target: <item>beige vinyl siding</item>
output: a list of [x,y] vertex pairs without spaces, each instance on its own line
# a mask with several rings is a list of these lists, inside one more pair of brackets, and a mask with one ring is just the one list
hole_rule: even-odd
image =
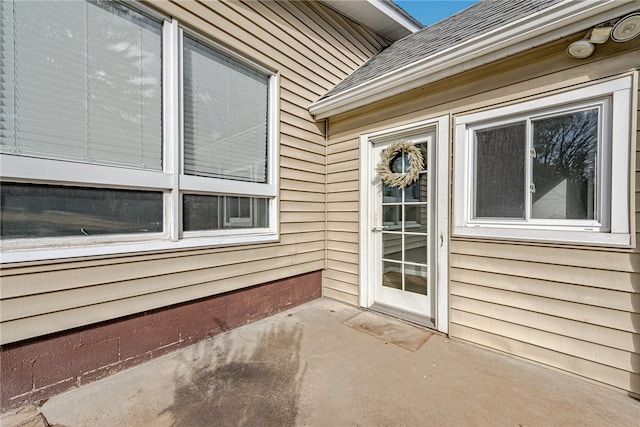
[[[640,393],[640,252],[636,247],[628,249],[562,245],[449,237],[449,332],[452,337],[462,339],[544,364],[627,391]],[[390,99],[331,118],[329,127],[328,166],[329,233],[328,250],[338,261],[341,254],[348,254],[341,263],[330,264],[325,276],[325,294],[346,301],[357,301],[359,286],[359,259],[358,222],[339,220],[331,209],[344,207],[341,203],[359,199],[359,180],[352,173],[359,158],[359,135],[448,114],[452,116],[451,126],[456,115],[516,102],[640,69],[640,38],[624,44],[610,42],[598,46],[594,55],[586,60],[571,59],[564,52],[571,38],[546,45],[482,68],[470,71]],[[635,187],[635,232],[640,224],[640,171],[637,167],[640,151],[633,160]],[[634,131],[640,139],[640,128]]]
[[358,141],[351,139],[344,141],[330,139],[327,149],[327,210],[328,214],[327,223],[328,234],[327,253],[327,269],[324,275],[324,289],[325,295],[353,304],[358,304],[359,284],[359,217],[360,213],[359,200],[359,170]]
[[[532,245],[480,242],[453,239],[450,246],[450,335],[471,341],[533,360],[634,393],[640,393],[640,292],[639,279],[640,255],[637,248],[627,250],[596,248],[569,248]],[[636,184],[636,200],[640,187]],[[636,230],[638,225],[636,203]]]
[[324,125],[315,123],[307,110],[308,105],[336,84],[388,42],[363,26],[337,16],[337,12],[315,3],[192,1],[151,1],[150,5],[189,28],[280,74],[279,151],[280,242],[276,243],[207,248],[44,262],[4,265],[0,273],[0,312],[2,345],[8,343],[225,292],[322,269],[325,265],[326,211],[326,169]]

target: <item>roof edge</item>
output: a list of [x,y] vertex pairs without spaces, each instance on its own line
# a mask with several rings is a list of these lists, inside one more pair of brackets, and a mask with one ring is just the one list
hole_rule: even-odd
[[367,0],[367,2],[379,10],[412,33],[414,33],[424,28],[424,25],[403,9],[397,5],[391,0]]
[[363,0],[355,1],[333,0],[319,0],[323,3],[355,21],[368,26],[376,32],[392,41],[396,41],[418,31],[425,27],[421,23],[401,8],[391,2],[391,0]]
[[590,0],[578,2],[567,0],[529,16],[512,22],[442,51],[326,98],[314,102],[308,108],[311,114],[318,120],[349,111],[450,76],[506,57],[575,33],[620,15],[637,10],[637,3],[633,0]]

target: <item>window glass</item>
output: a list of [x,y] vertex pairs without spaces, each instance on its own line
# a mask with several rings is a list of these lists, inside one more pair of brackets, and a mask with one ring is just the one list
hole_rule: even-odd
[[400,225],[401,215],[401,211],[402,205],[383,205],[383,225]]
[[4,183],[0,186],[1,202],[1,235],[2,239],[13,238],[54,237],[61,236],[86,236],[111,234],[163,232],[163,194],[159,192],[106,189],[10,183]]
[[408,185],[405,189],[405,202],[427,202],[428,177],[428,173],[424,171],[420,173],[418,180]]
[[396,154],[394,158],[390,162],[390,168],[391,172],[396,173],[406,173],[410,167],[410,163],[408,154],[403,150]]
[[242,229],[265,228],[269,226],[268,204],[269,200],[265,198],[199,195],[185,194],[183,198],[183,231],[197,231],[231,229]]
[[161,83],[161,24],[135,11],[111,1],[70,2],[1,1],[0,36],[2,88],[0,92],[0,152],[28,156],[156,170],[162,170]]
[[513,218],[522,219],[525,215],[525,158],[526,136],[526,122],[518,122],[478,130],[474,131],[476,152],[475,165],[475,218]]
[[[92,240],[104,242],[104,253],[131,252],[130,241],[140,241],[140,233],[158,233],[145,239],[144,249],[173,248],[186,231],[187,246],[276,241],[278,164],[267,161],[275,151],[277,126],[270,97],[277,82],[274,74],[196,35],[184,37],[180,23],[138,2],[95,0],[61,2],[0,0],[0,178],[2,182],[1,229],[2,246],[18,259],[33,259],[34,248],[42,259],[77,256],[89,238],[85,236],[126,234],[134,236]],[[183,135],[163,131],[165,118],[168,129],[183,128]],[[182,197],[182,210],[172,209],[174,198]],[[163,75],[163,69],[180,70]],[[163,100],[165,89],[173,95]],[[92,249],[101,254],[101,247]]]
[[403,252],[402,251],[402,233],[382,233],[383,247],[383,257],[386,259],[398,261],[402,261]]
[[532,194],[532,218],[549,219],[594,219],[594,209],[596,197],[596,164],[598,144],[598,109],[591,109],[536,120],[532,121],[534,158],[533,163],[533,183],[535,190]]
[[186,174],[191,175],[260,183],[268,183],[267,163],[268,153],[268,98],[269,76],[268,76],[197,41],[184,37],[184,170]]
[[415,205],[405,205],[405,230],[414,233],[428,233],[429,207],[426,203]]
[[[633,155],[631,135],[634,113],[631,108],[634,92],[634,76],[627,75],[568,90],[455,117],[456,127],[454,166],[454,234],[464,236],[615,246],[633,244],[631,229],[633,216],[630,161],[628,156]],[[517,210],[518,216],[505,217],[503,203],[491,199],[500,197],[493,193],[503,194],[512,180],[521,190],[518,200],[524,207]],[[490,150],[501,154],[485,160],[486,152],[482,150],[488,139],[498,141],[501,148]]]
[[402,200],[402,189],[398,187],[393,187],[383,183],[383,199],[384,203],[400,203]]

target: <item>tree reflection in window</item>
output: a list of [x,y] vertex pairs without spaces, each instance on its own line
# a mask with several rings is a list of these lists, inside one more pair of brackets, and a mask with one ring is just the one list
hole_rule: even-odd
[[532,121],[533,170],[532,183],[532,218],[543,219],[594,219],[594,210],[596,195],[596,179],[598,140],[598,109],[594,108],[535,120]]

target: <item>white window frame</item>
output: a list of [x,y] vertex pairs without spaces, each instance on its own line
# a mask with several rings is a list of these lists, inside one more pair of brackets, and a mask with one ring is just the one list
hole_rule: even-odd
[[[632,138],[631,126],[632,122],[633,82],[632,75],[548,96],[458,116],[455,120],[454,201],[454,235],[458,236],[555,242],[571,244],[584,244],[626,246],[631,245],[630,218],[630,174]],[[523,220],[515,220],[495,218],[474,218],[475,145],[473,135],[474,130],[496,125],[564,113],[594,106],[602,109],[598,150],[596,220],[532,220],[527,217]],[[526,161],[525,174],[530,177],[530,161]],[[526,211],[530,211],[528,199]]]
[[[137,9],[162,23],[162,85],[163,171],[149,171],[48,159],[26,157],[0,154],[0,177],[7,182],[76,186],[113,189],[161,191],[164,195],[163,232],[157,233],[41,238],[5,239],[1,241],[0,263],[4,263],[116,254],[145,251],[161,251],[185,248],[271,242],[279,241],[278,211],[279,131],[279,73],[249,60],[192,31],[181,28],[178,21],[167,17],[143,5],[126,2],[130,7]],[[189,176],[183,173],[182,90],[182,39],[184,30],[194,38],[269,76],[268,92],[268,184]],[[257,229],[235,229],[182,232],[182,197],[184,193],[217,196],[259,197],[268,198],[269,227]]]
[[[196,194],[267,198],[269,215],[267,228],[255,229],[232,229],[201,231],[178,231],[182,239],[217,238],[226,243],[249,243],[253,241],[274,241],[278,240],[278,190],[277,186],[278,178],[278,152],[279,118],[277,112],[279,108],[279,74],[245,58],[190,29],[181,27],[177,20],[172,20],[172,33],[177,35],[176,43],[179,47],[180,57],[178,61],[182,65],[183,38],[187,36],[269,76],[268,99],[269,105],[267,173],[268,183],[256,183],[188,175],[184,173],[182,160],[175,171],[179,176],[179,194]],[[179,159],[183,159],[184,142],[183,137],[182,120],[179,120],[180,129],[179,136]],[[181,75],[179,81],[180,89],[179,118],[183,117],[182,106],[183,80]],[[178,203],[181,211],[182,204]],[[266,240],[260,238],[267,236]]]

